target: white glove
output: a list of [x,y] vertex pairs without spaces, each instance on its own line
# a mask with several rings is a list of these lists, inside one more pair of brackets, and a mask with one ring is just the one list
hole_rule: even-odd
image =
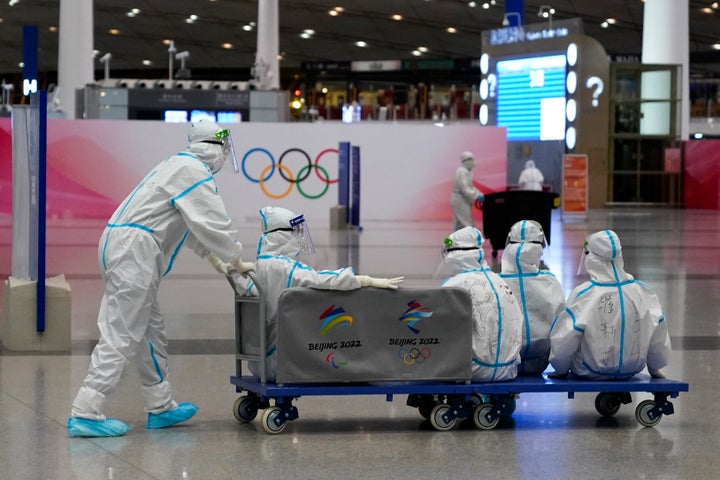
[[244,262],[239,258],[233,262],[232,261],[231,268],[235,271],[243,276],[247,276],[247,274],[255,269],[255,264],[251,262]]
[[648,367],[648,370],[652,378],[666,378],[665,374],[659,369],[653,369]]
[[403,282],[404,277],[384,278],[378,278],[372,277],[365,275],[356,275],[356,277],[360,283],[361,287],[367,287],[369,286],[377,288],[397,289],[399,284]]
[[228,263],[223,262],[220,258],[213,254],[210,254],[208,258],[209,263],[220,273],[224,275],[228,275],[228,270],[232,266]]

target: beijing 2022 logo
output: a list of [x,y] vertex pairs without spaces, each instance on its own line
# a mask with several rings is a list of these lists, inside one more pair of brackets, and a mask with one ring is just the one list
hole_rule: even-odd
[[398,320],[402,322],[405,322],[409,329],[415,334],[419,334],[420,330],[414,326],[421,320],[433,316],[433,311],[428,308],[424,307],[418,302],[414,300],[407,303],[408,308]]
[[[258,184],[262,192],[268,197],[276,200],[287,197],[296,185],[299,194],[308,199],[317,199],[323,196],[328,190],[330,185],[338,182],[338,178],[331,179],[327,169],[320,165],[320,161],[327,155],[334,155],[338,159],[339,151],[335,148],[328,148],[320,151],[312,161],[310,154],[301,148],[289,148],[285,150],[277,157],[267,149],[260,147],[249,149],[242,157],[241,164],[242,171],[246,178],[252,182]],[[270,179],[278,177],[287,182],[287,187],[278,191],[270,191],[276,184],[269,185]],[[304,184],[312,179],[321,184],[319,192],[308,192]],[[299,158],[303,164],[295,173],[284,162]],[[255,176],[250,172],[249,164],[253,164],[260,173]],[[313,170],[315,175],[311,177]]]

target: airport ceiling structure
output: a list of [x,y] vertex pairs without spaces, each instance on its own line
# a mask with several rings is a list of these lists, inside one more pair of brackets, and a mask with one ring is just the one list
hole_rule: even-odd
[[[504,0],[279,0],[279,48],[281,69],[299,69],[303,62],[331,61],[478,58],[482,50],[481,39],[483,31],[502,27],[505,10]],[[94,42],[96,71],[104,70],[98,59],[110,52],[110,71],[133,71],[142,78],[152,78],[169,66],[168,40],[172,40],[178,52],[187,51],[186,67],[192,71],[208,69],[249,69],[254,62],[257,38],[258,0],[94,0]],[[599,41],[612,58],[639,58],[642,48],[643,0],[524,0],[524,24],[582,18],[585,34]],[[22,25],[37,25],[39,33],[39,71],[57,72],[60,0],[0,0],[0,75],[9,76],[22,73]],[[720,78],[720,7],[712,0],[689,0],[690,72],[693,77]],[[547,18],[539,16],[538,11],[551,9],[555,12]]]

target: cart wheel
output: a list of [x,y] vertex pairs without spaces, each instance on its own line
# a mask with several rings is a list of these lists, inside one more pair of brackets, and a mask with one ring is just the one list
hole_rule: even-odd
[[651,400],[644,400],[638,404],[635,413],[636,420],[642,425],[646,427],[652,427],[659,423],[662,417],[662,413],[654,411],[657,405],[655,401]]
[[283,416],[282,409],[278,407],[271,407],[263,410],[262,421],[262,426],[265,431],[270,434],[277,434],[282,432],[285,428],[287,424]]
[[247,396],[241,396],[234,402],[233,409],[233,414],[236,420],[241,423],[247,423],[252,421],[256,417],[258,410],[258,405],[256,401]]
[[483,430],[493,430],[498,424],[501,417],[493,415],[494,406],[488,403],[484,403],[476,408],[473,413],[473,419],[477,428]]
[[516,398],[512,396],[508,396],[502,399],[502,404],[501,415],[507,417],[511,417],[516,409]]
[[621,404],[620,399],[616,393],[601,392],[596,396],[595,403],[595,407],[598,413],[606,417],[610,417],[614,415],[619,411]]
[[451,429],[455,425],[456,421],[456,416],[449,420],[446,416],[451,410],[449,405],[445,404],[439,404],[433,408],[429,419],[432,426],[438,431],[447,431]]

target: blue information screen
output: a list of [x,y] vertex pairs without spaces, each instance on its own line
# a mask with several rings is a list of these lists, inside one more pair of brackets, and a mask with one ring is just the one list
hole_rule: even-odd
[[565,93],[566,59],[565,55],[550,55],[497,61],[496,65],[497,77],[497,125],[507,127],[507,141],[562,140],[565,134]]

